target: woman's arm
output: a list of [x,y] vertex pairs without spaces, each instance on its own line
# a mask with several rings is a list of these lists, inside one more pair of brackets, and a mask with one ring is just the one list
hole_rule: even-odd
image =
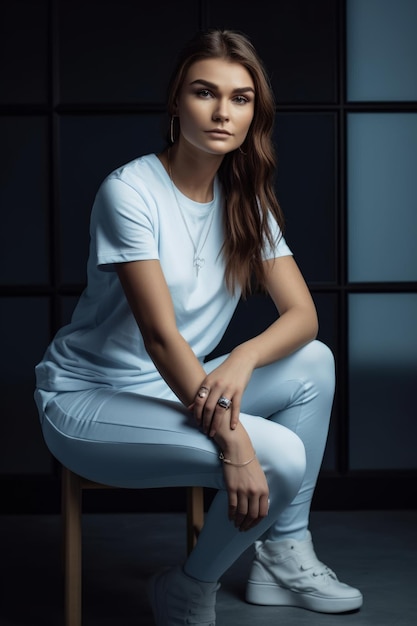
[[277,309],[277,319],[263,332],[233,349],[227,359],[217,368],[206,377],[204,384],[213,392],[203,402],[196,398],[195,411],[197,418],[210,425],[212,435],[216,432],[224,415],[215,409],[218,396],[223,395],[232,400],[230,422],[232,429],[236,427],[239,419],[241,398],[254,369],[263,366],[287,356],[316,337],[318,328],[316,309],[305,281],[292,256],[284,256],[273,260],[265,261],[267,276],[267,289]]
[[192,403],[205,375],[204,370],[188,344],[178,331],[171,296],[158,260],[144,260],[118,264],[116,269],[127,299],[140,330],[147,351],[161,375],[180,400],[187,406]]
[[267,289],[279,313],[279,318],[262,333],[237,347],[240,357],[250,359],[254,368],[262,366],[287,356],[312,340],[317,336],[318,328],[318,321],[315,306],[308,288],[302,275],[295,261],[292,256],[285,256],[272,260],[265,261],[267,276]]
[[[158,260],[154,260],[128,262],[117,265],[117,272],[128,301],[144,340],[147,351],[164,379],[181,401],[187,406],[192,404],[200,387],[206,379],[206,373],[188,344],[178,332],[172,300]],[[249,464],[241,467],[233,465],[224,465],[224,472],[229,501],[228,516],[240,530],[247,530],[257,524],[268,514],[268,487],[264,473],[256,458]],[[238,464],[244,462],[253,457],[254,451],[249,436],[240,423],[235,430],[231,430],[228,422],[224,420],[217,430],[214,439],[227,458]]]

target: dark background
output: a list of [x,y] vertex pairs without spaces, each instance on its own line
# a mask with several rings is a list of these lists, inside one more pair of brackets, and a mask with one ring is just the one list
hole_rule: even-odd
[[[2,512],[56,512],[59,507],[59,467],[44,445],[33,400],[34,368],[56,330],[68,320],[85,280],[89,214],[95,192],[103,178],[116,167],[144,153],[161,149],[165,122],[165,88],[176,51],[197,29],[211,26],[232,27],[249,35],[265,62],[277,99],[275,138],[279,162],[276,189],[287,220],[286,237],[310,287],[319,312],[321,339],[330,346],[336,356],[338,383],[327,450],[314,501],[315,509],[414,508],[417,469],[415,408],[410,411],[407,398],[402,398],[407,427],[396,444],[374,436],[379,417],[372,412],[372,397],[365,398],[368,409],[364,429],[352,428],[355,406],[351,401],[353,385],[360,389],[361,372],[349,369],[349,296],[364,293],[416,293],[416,282],[354,283],[348,281],[346,130],[347,115],[360,111],[416,112],[416,103],[349,103],[346,94],[346,9],[344,0],[217,1],[195,0],[140,2],[127,0],[15,0],[2,4],[0,27],[0,211],[0,333],[1,349],[0,483]],[[154,489],[136,493],[122,490],[111,494],[87,493],[89,510],[177,510],[184,506],[184,490],[169,490],[164,499]],[[268,299],[256,294],[240,306],[218,351],[226,350],[265,327],[274,313]],[[389,392],[389,379],[374,370],[372,393]],[[367,467],[353,461],[365,445],[370,451]],[[376,445],[380,455],[371,455]]]

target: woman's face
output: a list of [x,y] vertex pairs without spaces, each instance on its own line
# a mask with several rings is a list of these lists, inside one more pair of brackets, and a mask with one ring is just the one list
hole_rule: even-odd
[[255,93],[254,83],[248,70],[242,64],[222,59],[205,59],[192,64],[186,74],[178,99],[176,113],[179,117],[181,136],[180,140],[184,140],[200,150],[214,154],[223,155],[236,149],[244,142],[254,115]]

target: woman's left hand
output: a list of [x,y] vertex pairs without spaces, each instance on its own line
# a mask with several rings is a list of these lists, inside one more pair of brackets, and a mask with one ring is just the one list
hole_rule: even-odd
[[226,418],[230,419],[230,429],[235,429],[239,421],[240,409],[242,396],[253,372],[253,368],[248,359],[244,355],[244,351],[238,348],[232,351],[222,364],[204,378],[191,406],[195,417],[203,432],[210,437],[214,437],[222,421]]

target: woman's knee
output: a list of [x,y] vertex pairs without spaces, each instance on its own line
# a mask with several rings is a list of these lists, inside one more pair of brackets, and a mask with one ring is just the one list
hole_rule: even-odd
[[335,381],[335,361],[333,353],[327,345],[318,340],[314,340],[302,348],[300,352],[300,358],[302,358],[302,367],[304,370],[304,379],[311,382],[314,386],[324,391],[328,390],[331,395],[334,391]]
[[321,371],[325,370],[325,371],[333,373],[335,366],[334,356],[332,350],[324,343],[318,340],[312,341],[302,348],[303,354],[306,364],[310,371],[317,368]]

